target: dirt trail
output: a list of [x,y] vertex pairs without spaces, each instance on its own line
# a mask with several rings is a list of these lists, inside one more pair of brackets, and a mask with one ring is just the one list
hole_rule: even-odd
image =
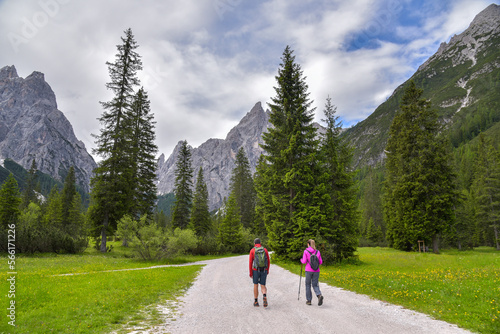
[[262,295],[259,296],[260,307],[253,307],[253,284],[248,274],[248,255],[208,261],[194,284],[180,300],[180,305],[176,316],[165,324],[168,332],[173,334],[236,333],[252,333],[262,331],[268,333],[343,333],[370,334],[379,333],[384,334],[423,333],[471,333],[445,322],[434,320],[425,315],[347,291],[320,283],[320,288],[325,298],[322,306],[317,306],[317,299],[313,300],[313,306],[306,305],[304,286],[301,287],[301,298],[297,300],[298,294],[299,276],[291,273],[277,266],[271,265],[267,283],[269,304],[268,308],[262,307]]

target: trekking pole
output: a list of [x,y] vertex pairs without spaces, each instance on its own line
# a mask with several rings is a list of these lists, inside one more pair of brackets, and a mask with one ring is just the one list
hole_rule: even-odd
[[301,282],[302,270],[303,266],[301,263],[301,268],[299,282],[298,296],[298,300],[300,300],[300,292]]

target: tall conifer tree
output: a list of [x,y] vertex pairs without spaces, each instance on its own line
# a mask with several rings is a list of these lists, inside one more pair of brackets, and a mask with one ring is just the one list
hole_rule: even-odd
[[131,181],[133,184],[133,200],[134,206],[129,213],[138,219],[145,214],[152,214],[154,209],[157,197],[156,184],[156,171],[157,167],[156,156],[158,149],[154,142],[156,137],[154,129],[155,121],[150,109],[150,102],[147,94],[142,87],[134,97],[129,120],[132,133],[132,157],[131,161],[134,167],[134,173]]
[[62,205],[62,222],[63,226],[67,226],[71,223],[70,217],[74,215],[71,214],[74,206],[74,199],[77,194],[76,185],[76,180],[75,176],[74,167],[72,166],[69,170],[68,174],[65,179],[61,197]]
[[20,206],[22,202],[21,194],[20,194],[17,182],[14,177],[11,172],[0,189],[0,225],[3,230],[7,230],[9,224],[16,224],[20,214],[21,214]]
[[352,149],[349,145],[341,140],[340,136],[342,128],[342,124],[336,114],[336,107],[332,105],[330,96],[328,96],[325,107],[324,112],[326,127],[326,132],[323,137],[322,144],[322,160],[324,163],[324,174],[327,191],[330,197],[331,210],[327,217],[327,221],[319,228],[320,236],[327,241],[329,245],[334,245],[332,249],[334,260],[339,261],[346,258],[352,257],[357,247],[358,240],[356,191],[354,178],[355,174],[351,169]]
[[191,151],[186,141],[183,141],[181,145],[179,153],[177,157],[175,175],[176,176],[174,193],[175,193],[176,200],[173,211],[172,224],[174,228],[178,227],[182,229],[187,228],[190,220],[193,192],[192,186],[193,184],[193,170],[191,160]]
[[256,196],[254,184],[250,168],[250,165],[244,149],[241,146],[236,156],[235,167],[232,172],[230,188],[238,206],[242,224],[246,228],[254,228],[255,202]]
[[202,167],[200,166],[196,182],[196,186],[193,201],[191,216],[191,220],[190,224],[198,237],[205,237],[210,230],[212,225],[210,215],[208,201],[208,192],[206,184],[204,180]]
[[115,230],[118,220],[133,206],[133,185],[130,181],[134,175],[134,165],[131,155],[133,151],[131,146],[132,136],[132,130],[129,124],[132,103],[134,98],[134,88],[139,85],[137,72],[142,69],[142,63],[139,54],[135,51],[138,46],[130,29],[126,29],[125,36],[121,38],[122,44],[117,46],[118,52],[113,63],[107,62],[111,81],[105,85],[115,95],[109,102],[101,102],[104,112],[99,120],[102,126],[100,135],[96,136],[97,147],[92,151],[103,158],[94,172],[94,176],[91,181],[92,189],[92,201],[91,216],[95,227],[101,238],[100,252],[106,252],[106,237],[109,229]]
[[476,161],[476,170],[472,188],[477,205],[476,218],[480,233],[480,236],[485,244],[494,244],[497,250],[500,250],[500,159],[500,155],[491,142],[482,135],[479,136],[478,155]]
[[275,88],[276,96],[272,98],[269,106],[271,110],[270,119],[272,126],[263,136],[264,164],[259,165],[258,177],[263,178],[258,181],[259,211],[261,216],[264,220],[268,233],[270,246],[277,254],[296,259],[301,256],[304,244],[308,237],[315,236],[319,224],[326,219],[326,212],[320,209],[317,200],[325,199],[319,193],[327,190],[323,187],[316,187],[317,177],[317,165],[318,141],[316,137],[316,130],[312,123],[314,115],[309,97],[308,88],[301,67],[295,61],[295,56],[288,45],[283,54],[281,63],[276,78],[277,84]]
[[400,110],[396,115],[391,126],[386,151],[387,156],[386,165],[386,190],[384,200],[384,208],[387,224],[387,238],[395,249],[409,250],[412,246],[416,247],[418,240],[423,240],[428,244],[432,241],[434,252],[439,252],[439,235],[454,222],[453,208],[457,198],[454,186],[454,176],[450,163],[450,155],[447,151],[445,141],[439,136],[440,128],[435,110],[431,108],[430,102],[422,98],[423,91],[415,86],[415,82],[411,81],[406,88],[400,106]]

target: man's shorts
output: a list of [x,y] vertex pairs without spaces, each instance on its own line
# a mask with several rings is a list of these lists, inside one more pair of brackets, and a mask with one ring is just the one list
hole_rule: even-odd
[[265,270],[261,271],[255,270],[253,270],[253,283],[256,284],[266,285],[267,271]]

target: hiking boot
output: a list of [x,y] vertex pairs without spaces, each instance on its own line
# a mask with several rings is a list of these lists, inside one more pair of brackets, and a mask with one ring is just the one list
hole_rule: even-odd
[[306,301],[306,305],[311,305],[311,301],[307,300],[309,301]]
[[321,306],[323,303],[323,299],[325,298],[321,295],[319,296],[318,297],[318,306]]
[[263,306],[266,307],[268,306],[267,297],[264,297],[263,300]]
[[255,301],[254,303],[254,307],[259,307],[259,305],[258,301]]

